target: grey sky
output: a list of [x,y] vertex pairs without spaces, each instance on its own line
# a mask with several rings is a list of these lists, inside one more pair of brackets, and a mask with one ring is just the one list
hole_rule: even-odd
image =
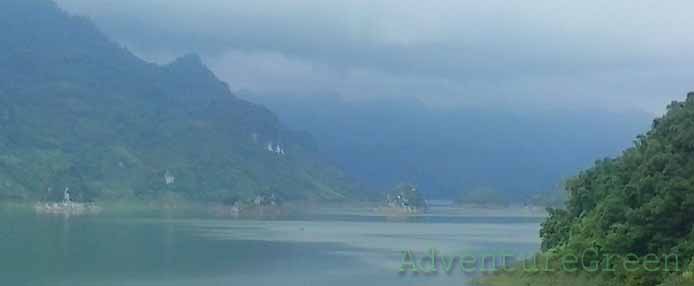
[[694,1],[649,1],[627,0],[595,1],[563,1],[496,0],[476,1],[448,0],[262,0],[248,1],[224,0],[56,0],[66,10],[93,18],[101,28],[139,54],[151,60],[166,61],[185,52],[197,52],[203,55],[210,66],[235,89],[247,89],[261,93],[317,94],[338,92],[347,98],[415,96],[427,102],[444,106],[467,105],[513,106],[518,108],[559,107],[634,109],[658,112],[672,99],[682,98],[694,85],[691,68],[694,63],[694,37],[692,33]]

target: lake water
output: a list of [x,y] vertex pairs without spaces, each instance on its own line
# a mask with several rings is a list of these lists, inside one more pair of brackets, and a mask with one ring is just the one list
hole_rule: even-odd
[[98,216],[88,217],[74,217],[0,214],[0,285],[102,286],[187,285],[196,286],[219,285],[329,285],[333,286],[376,285],[462,285],[474,275],[455,269],[449,274],[425,275],[402,274],[398,272],[404,258],[403,251],[412,250],[418,260],[428,249],[435,248],[443,255],[480,256],[511,252],[519,255],[535,252],[539,246],[538,232],[541,217],[479,214],[474,212],[452,214],[446,211],[410,218],[395,218],[349,211],[321,211],[315,213],[278,220],[238,220],[200,217],[185,218],[162,215],[135,217]]

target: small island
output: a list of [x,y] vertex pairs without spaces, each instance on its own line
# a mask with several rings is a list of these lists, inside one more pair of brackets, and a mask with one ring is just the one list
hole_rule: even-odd
[[428,209],[426,201],[414,185],[408,184],[399,184],[393,191],[386,193],[386,197],[385,201],[386,207],[383,208],[384,212],[391,213],[399,213],[414,214],[424,212]]

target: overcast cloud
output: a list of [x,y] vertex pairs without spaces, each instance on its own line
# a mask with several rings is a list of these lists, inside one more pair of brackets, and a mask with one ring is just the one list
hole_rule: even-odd
[[626,0],[598,1],[558,1],[500,0],[471,1],[451,0],[251,0],[57,0],[67,11],[91,17],[99,27],[140,55],[154,61],[167,61],[186,52],[202,53],[208,65],[235,89],[247,89],[258,93],[291,94],[340,94],[348,98],[414,96],[426,102],[447,106],[464,105],[488,105],[527,108],[570,106],[581,108],[638,109],[659,113],[670,100],[682,98],[687,91],[694,90],[694,79],[691,68],[694,64],[693,1],[648,1]]

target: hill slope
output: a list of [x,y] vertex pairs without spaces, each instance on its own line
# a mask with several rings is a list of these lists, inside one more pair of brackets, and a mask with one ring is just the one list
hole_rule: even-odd
[[[552,210],[550,218],[543,224],[542,235],[544,251],[561,254],[582,253],[587,249],[597,250],[585,263],[600,263],[604,266],[616,266],[617,272],[602,272],[606,277],[615,281],[615,285],[657,285],[671,275],[680,276],[681,272],[693,271],[690,264],[694,255],[694,93],[690,93],[685,101],[669,104],[667,115],[654,121],[652,130],[637,139],[634,147],[627,150],[619,158],[600,161],[592,168],[583,172],[568,182],[570,197],[566,210]],[[638,257],[639,271],[630,271],[621,267],[621,260],[614,258],[611,263],[604,260],[605,255],[617,255],[627,260],[630,253]],[[646,265],[655,258],[661,267],[659,271],[647,271],[648,267],[653,268],[654,264]],[[676,255],[680,273],[672,264],[668,270],[664,268],[666,262],[673,263]]]
[[261,192],[272,192],[289,199],[344,199],[354,192],[340,171],[319,163],[314,155],[315,146],[310,136],[286,130],[269,110],[236,97],[229,92],[227,85],[216,78],[195,55],[185,56],[168,65],[160,66],[144,62],[107,38],[86,19],[67,15],[49,0],[2,0],[0,7],[0,198],[46,199],[59,197],[65,187],[69,187],[76,199],[85,200],[130,197],[154,197],[173,195],[199,200],[220,200],[232,197],[249,197]]

